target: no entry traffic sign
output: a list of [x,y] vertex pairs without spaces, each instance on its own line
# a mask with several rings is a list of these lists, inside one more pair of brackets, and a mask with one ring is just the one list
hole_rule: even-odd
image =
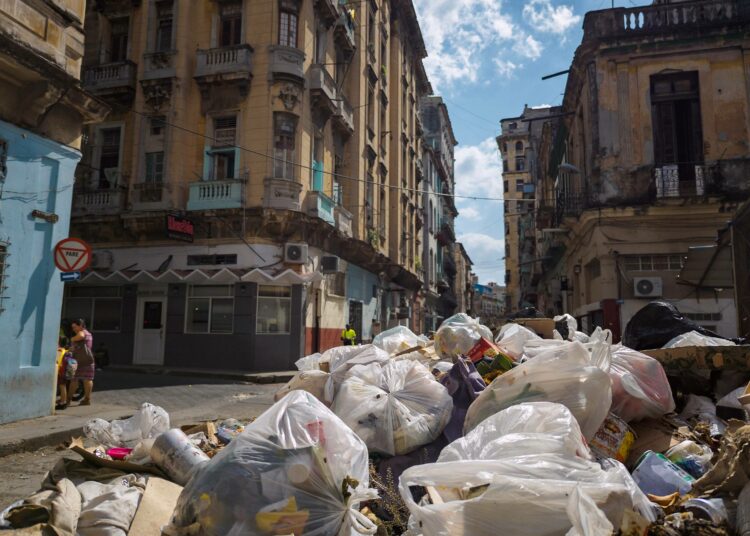
[[58,242],[54,249],[54,261],[57,268],[63,272],[79,272],[87,269],[91,263],[91,247],[85,242],[76,238],[68,238]]

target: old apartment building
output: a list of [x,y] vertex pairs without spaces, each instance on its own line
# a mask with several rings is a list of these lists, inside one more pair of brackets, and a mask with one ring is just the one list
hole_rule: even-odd
[[0,423],[50,414],[54,406],[55,360],[63,287],[51,258],[55,243],[67,237],[75,167],[81,156],[80,149],[83,123],[103,120],[108,107],[83,90],[79,83],[83,44],[84,0],[60,0],[43,2],[9,0],[0,3],[0,335],[9,349],[0,353]]
[[190,2],[167,0],[99,0],[91,4],[85,17],[88,28],[83,70],[86,87],[113,105],[109,120],[89,130],[74,203],[73,230],[95,246],[96,265],[81,283],[67,286],[64,315],[91,318],[96,341],[106,345],[111,361],[200,368],[210,355],[212,369],[289,370],[300,355],[337,345],[344,324],[352,324],[362,342],[395,323],[420,326],[420,263],[422,219],[416,189],[422,179],[419,100],[432,92],[421,62],[426,53],[411,0],[376,0],[346,4],[335,0],[233,0]]
[[537,224],[543,237],[539,265],[539,306],[548,313],[566,311],[576,315],[587,329],[597,325],[612,329],[617,337],[634,313],[651,300],[661,298],[672,302],[686,315],[726,336],[737,335],[736,308],[730,291],[708,291],[680,284],[678,277],[689,247],[712,242],[734,214],[739,200],[747,196],[750,185],[750,122],[749,47],[750,13],[747,2],[736,0],[706,0],[690,2],[659,2],[649,6],[601,10],[588,13],[584,21],[584,36],[570,68],[563,104],[563,117],[557,124],[547,123],[541,140],[540,167],[544,174],[542,200],[538,203]]

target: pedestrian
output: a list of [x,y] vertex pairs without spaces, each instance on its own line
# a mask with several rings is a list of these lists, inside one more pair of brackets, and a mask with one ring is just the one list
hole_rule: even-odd
[[57,367],[57,381],[59,401],[54,408],[57,410],[63,410],[67,408],[68,392],[68,384],[75,372],[75,362],[72,358],[72,354],[68,348],[68,341],[66,336],[59,336],[57,357],[56,361]]
[[78,388],[79,382],[83,382],[84,396],[79,405],[90,405],[95,371],[95,361],[92,349],[93,345],[93,336],[86,328],[85,322],[82,318],[71,322],[71,328],[75,335],[71,339],[71,343],[72,357],[77,361],[77,369],[71,383],[68,393],[67,403],[70,404],[74,395]]
[[355,344],[356,340],[356,334],[355,330],[351,328],[349,324],[347,324],[342,332],[341,339],[343,345],[347,346]]

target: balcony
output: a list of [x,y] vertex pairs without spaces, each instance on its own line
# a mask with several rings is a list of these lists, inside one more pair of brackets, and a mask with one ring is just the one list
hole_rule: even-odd
[[354,131],[354,113],[352,107],[342,93],[336,101],[337,108],[333,115],[334,123],[340,130],[348,134],[352,134]]
[[220,180],[200,181],[191,183],[189,187],[189,195],[187,207],[188,211],[199,210],[234,209],[243,207],[243,190],[244,180],[232,179]]
[[171,208],[171,202],[169,194],[171,191],[171,185],[167,183],[155,182],[149,182],[145,183],[138,183],[133,185],[133,190],[131,194],[131,209],[137,211],[144,211],[165,210]]
[[124,210],[125,192],[120,189],[94,189],[92,190],[83,190],[75,192],[73,204],[75,216],[96,215],[100,216],[120,214]]
[[447,223],[442,223],[437,233],[436,237],[440,245],[446,246],[450,244],[455,242],[456,238],[453,230],[451,226]]
[[338,111],[337,92],[336,83],[323,65],[315,64],[309,68],[309,81],[310,93],[313,106],[317,108],[323,112],[325,116],[329,117]]
[[352,237],[353,235],[352,223],[353,217],[351,213],[340,205],[334,206],[334,216],[336,229],[347,237]]
[[236,84],[240,89],[242,96],[247,95],[252,77],[252,63],[253,49],[249,44],[238,45],[204,50],[200,48],[196,54],[196,64],[195,79],[203,93],[207,92],[211,85],[217,85]]
[[314,7],[316,11],[324,22],[327,28],[337,20],[340,15],[338,0],[315,0]]
[[651,5],[639,7],[607,9],[587,13],[584,22],[584,41],[599,38],[613,38],[674,35],[680,33],[684,34],[711,28],[719,28],[738,24],[750,20],[750,11],[741,8],[741,4],[746,0],[715,0],[711,1],[692,1],[681,3]]
[[301,84],[304,84],[305,77],[304,72],[305,53],[302,50],[292,47],[273,45],[269,47],[269,69],[272,80],[287,80]]
[[85,69],[83,80],[85,89],[106,100],[110,99],[130,104],[135,94],[137,65],[130,61],[123,61],[98,65]]
[[443,265],[444,273],[450,277],[454,277],[457,273],[457,266],[455,260],[451,254],[446,254],[443,258]]
[[301,207],[300,196],[302,188],[301,184],[295,181],[283,178],[265,178],[264,185],[263,207],[268,208],[285,210],[300,211]]
[[341,48],[345,55],[349,56],[353,55],[356,49],[356,23],[347,10],[345,10],[339,17],[334,29],[334,37],[337,43]]
[[322,192],[318,191],[307,191],[306,208],[306,213],[310,216],[319,218],[335,227],[334,204],[333,200]]

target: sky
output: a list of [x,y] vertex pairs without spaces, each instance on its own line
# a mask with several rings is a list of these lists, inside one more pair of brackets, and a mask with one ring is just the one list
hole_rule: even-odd
[[[500,133],[499,119],[519,116],[525,104],[536,106],[561,104],[566,80],[565,75],[542,82],[542,76],[568,69],[582,35],[583,16],[587,11],[609,8],[612,0],[414,0],[428,54],[425,64],[435,93],[444,97],[459,146],[455,148],[456,204],[460,214],[456,222],[457,240],[463,243],[474,264],[473,270],[481,283],[504,281],[504,231],[501,201],[481,201],[462,199],[457,196],[503,197],[501,160],[494,137]],[[651,4],[650,0],[615,0],[616,7]]]

